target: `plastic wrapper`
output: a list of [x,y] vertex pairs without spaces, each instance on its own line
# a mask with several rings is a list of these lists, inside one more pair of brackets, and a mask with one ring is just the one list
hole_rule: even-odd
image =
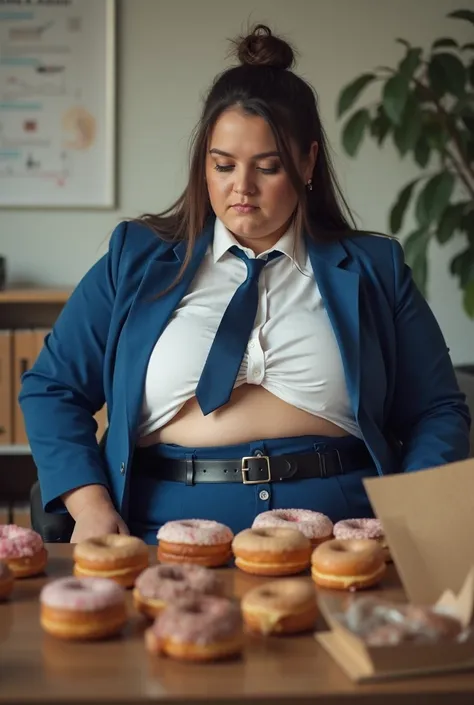
[[432,608],[407,604],[397,604],[374,597],[365,596],[351,600],[346,611],[338,616],[338,620],[347,628],[369,645],[374,646],[396,645],[402,642],[432,643],[444,640],[462,641],[470,636],[470,629],[463,630],[461,623],[455,616],[445,611],[436,610]]

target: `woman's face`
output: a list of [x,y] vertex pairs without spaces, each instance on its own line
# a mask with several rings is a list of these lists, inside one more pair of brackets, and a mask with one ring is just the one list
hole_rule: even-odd
[[[233,234],[240,243],[252,249],[256,254],[272,247],[285,232],[297,204],[297,195],[286,172],[283,167],[272,130],[264,119],[258,116],[248,115],[237,109],[230,109],[220,116],[213,129],[206,158],[206,179],[211,205],[216,215]],[[296,163],[305,182],[312,176],[318,145],[315,142],[307,159],[299,159],[295,148]]]

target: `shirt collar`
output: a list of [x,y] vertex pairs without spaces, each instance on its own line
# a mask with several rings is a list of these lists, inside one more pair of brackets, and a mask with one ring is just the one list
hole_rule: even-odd
[[[306,246],[303,238],[298,239],[295,247],[294,229],[292,224],[288,229],[274,246],[274,247],[257,256],[261,258],[275,250],[278,250],[290,259],[299,270],[306,271],[308,270],[306,263],[307,257]],[[228,230],[220,219],[216,218],[215,222],[213,243],[212,248],[212,254],[214,263],[218,262],[231,247],[237,246],[241,249],[251,258],[255,257],[253,251],[239,244],[232,233]]]

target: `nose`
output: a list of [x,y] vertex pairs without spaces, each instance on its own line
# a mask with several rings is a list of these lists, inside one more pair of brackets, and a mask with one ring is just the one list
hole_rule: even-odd
[[233,191],[239,196],[252,195],[256,192],[256,187],[250,172],[250,170],[240,170],[239,173],[235,173],[235,178],[233,187]]

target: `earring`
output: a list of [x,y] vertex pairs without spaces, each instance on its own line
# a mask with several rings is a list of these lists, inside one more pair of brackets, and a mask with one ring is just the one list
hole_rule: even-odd
[[311,191],[313,190],[312,179],[309,179],[306,185],[309,191]]

